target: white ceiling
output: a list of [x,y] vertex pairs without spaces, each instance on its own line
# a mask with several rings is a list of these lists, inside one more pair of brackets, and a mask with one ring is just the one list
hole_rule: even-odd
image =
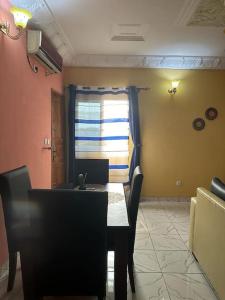
[[[33,1],[13,0],[14,4],[30,9],[33,14],[33,23],[39,24],[55,45],[63,57],[66,65],[145,67],[204,68],[225,68],[225,35],[223,31],[225,27],[225,8],[223,0],[37,0]],[[140,34],[144,36],[144,41],[111,41],[112,36],[118,34],[118,24],[129,24],[122,29],[133,31],[138,29]]]

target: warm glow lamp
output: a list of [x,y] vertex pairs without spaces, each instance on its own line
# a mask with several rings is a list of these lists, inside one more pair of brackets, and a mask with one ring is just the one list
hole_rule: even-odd
[[28,20],[32,18],[32,14],[28,11],[26,9],[18,8],[14,6],[12,7],[11,7],[10,11],[13,15],[15,24],[18,31],[19,32],[15,35],[11,35],[10,32],[10,26],[7,22],[3,23],[0,24],[0,30],[5,34],[12,39],[17,40],[22,34],[27,25]]
[[175,80],[177,81],[172,81],[171,85],[171,89],[168,90],[168,93],[172,95],[174,95],[177,91],[177,89],[179,85],[179,81]]
[[18,27],[22,27],[24,29],[26,28],[28,20],[32,18],[32,14],[28,11],[26,9],[18,8],[14,6],[10,10],[11,13],[13,14],[14,18],[15,25]]

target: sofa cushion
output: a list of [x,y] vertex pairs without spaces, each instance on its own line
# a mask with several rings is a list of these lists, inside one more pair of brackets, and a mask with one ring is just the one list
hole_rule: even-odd
[[214,176],[211,182],[211,192],[213,193],[220,198],[224,200],[225,200],[225,185],[219,178],[215,177]]

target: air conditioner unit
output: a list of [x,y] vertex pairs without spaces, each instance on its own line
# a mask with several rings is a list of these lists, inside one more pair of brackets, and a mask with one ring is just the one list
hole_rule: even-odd
[[62,71],[62,67],[63,63],[62,57],[60,55],[48,39],[44,36],[42,31],[38,30],[28,30],[27,33],[27,50],[28,54],[32,55],[49,70],[50,73],[58,73]]

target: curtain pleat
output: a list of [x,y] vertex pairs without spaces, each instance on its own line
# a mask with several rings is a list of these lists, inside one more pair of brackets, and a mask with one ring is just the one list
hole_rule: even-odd
[[75,119],[75,113],[76,95],[77,87],[74,85],[69,85],[68,89],[69,93],[69,107],[68,111],[69,115],[68,119],[69,123],[68,125],[69,131],[69,142],[68,159],[69,163],[68,164],[68,172],[69,182],[75,183],[75,139],[74,141],[75,125],[74,121]]
[[140,157],[141,147],[140,128],[139,117],[138,96],[138,91],[137,87],[133,86],[129,86],[128,89],[129,109],[129,119],[130,131],[133,143],[133,151],[131,160],[130,164],[129,175],[129,181],[131,182],[134,170],[137,165],[140,165]]

